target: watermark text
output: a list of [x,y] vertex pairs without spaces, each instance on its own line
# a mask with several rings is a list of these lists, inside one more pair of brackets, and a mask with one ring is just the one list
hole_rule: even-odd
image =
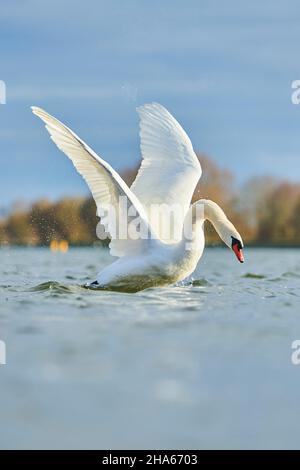
[[0,365],[5,365],[6,363],[6,345],[4,341],[2,340],[0,340]]
[[293,365],[300,365],[300,340],[294,340],[292,343],[291,348],[294,350],[291,356],[291,361]]
[[4,81],[2,80],[0,80],[0,104],[6,104],[6,85]]
[[294,90],[291,95],[291,100],[293,104],[298,105],[300,102],[300,80],[294,80],[291,85],[291,88]]

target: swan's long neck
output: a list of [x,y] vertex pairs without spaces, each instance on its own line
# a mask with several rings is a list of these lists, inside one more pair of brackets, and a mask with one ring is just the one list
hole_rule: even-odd
[[203,236],[203,225],[206,220],[212,223],[212,224],[222,240],[228,245],[228,234],[231,232],[236,232],[236,230],[231,222],[229,221],[224,212],[215,202],[206,199],[202,199],[191,205],[191,206],[185,220],[185,225],[183,233],[183,238],[186,242],[192,238],[196,245]]
[[198,201],[194,204],[196,208],[196,218],[197,216],[197,212],[200,208],[200,220],[201,218],[201,211],[204,218],[203,221],[208,220],[212,224],[219,235],[221,239],[225,240],[224,239],[229,230],[235,230],[232,224],[228,219],[221,207],[214,202],[210,200],[203,199]]
[[244,262],[242,250],[243,245],[241,237],[233,225],[228,219],[222,209],[215,203],[209,200],[199,200],[191,206],[186,216],[183,231],[181,242],[176,246],[177,260],[181,267],[181,272],[182,276],[188,276],[194,271],[203,252],[205,243],[203,227],[205,220],[209,220],[225,244],[234,251],[239,261]]
[[201,256],[202,255],[205,243],[203,227],[205,220],[209,220],[213,225],[216,230],[223,241],[229,246],[230,242],[231,231],[236,232],[233,226],[226,216],[222,209],[214,202],[207,200],[199,200],[191,206],[186,216],[183,229],[182,240],[177,245],[172,247],[174,250],[174,260],[176,264],[180,269],[180,276],[182,279],[188,276],[194,271]]

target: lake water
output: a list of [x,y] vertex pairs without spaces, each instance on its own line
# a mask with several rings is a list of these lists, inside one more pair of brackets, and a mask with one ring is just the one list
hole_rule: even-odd
[[7,365],[0,365],[0,448],[96,448],[100,449],[153,448],[204,449],[213,448],[300,448],[300,365],[292,365],[292,342],[300,337],[300,249],[245,249],[246,263],[240,266],[227,248],[207,249],[194,276],[195,284],[148,290],[135,294],[92,291],[81,288],[81,284],[94,280],[97,270],[111,261],[108,252],[98,248],[71,248],[67,254],[52,253],[47,249],[2,248],[0,271],[0,338],[6,342]]

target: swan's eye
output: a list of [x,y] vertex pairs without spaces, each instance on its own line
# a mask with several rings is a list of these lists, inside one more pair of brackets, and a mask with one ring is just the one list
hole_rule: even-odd
[[232,248],[234,252],[235,253],[238,260],[242,263],[244,262],[244,257],[242,249],[243,249],[243,245],[242,245],[241,241],[233,237],[231,237],[232,239]]
[[232,249],[234,245],[237,245],[238,249],[241,249],[239,250],[243,249],[243,245],[242,245],[241,241],[232,236],[231,239],[232,237]]

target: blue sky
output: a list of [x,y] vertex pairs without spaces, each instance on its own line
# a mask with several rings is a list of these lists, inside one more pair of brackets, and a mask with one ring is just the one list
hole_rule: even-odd
[[167,107],[181,123],[191,137],[194,148],[211,156],[222,166],[233,171],[241,182],[254,175],[270,174],[300,181],[300,106],[291,104],[291,82],[300,78],[300,3],[296,0],[259,1],[217,0],[128,1],[74,0],[11,0],[2,3],[0,13],[0,79],[7,83],[7,105],[0,105],[0,145],[2,168],[0,175],[0,208],[19,200],[29,201],[41,197],[57,198],[66,195],[88,193],[87,188],[66,157],[56,149],[39,120],[30,113],[29,105],[39,105],[66,123],[118,170],[139,161],[138,121],[135,107],[145,102],[158,101]]

